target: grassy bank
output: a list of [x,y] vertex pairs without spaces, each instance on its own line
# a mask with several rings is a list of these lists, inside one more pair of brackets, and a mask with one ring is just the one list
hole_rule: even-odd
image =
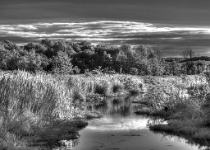
[[208,82],[209,78],[204,75],[198,75],[194,76],[172,77],[162,78],[164,77],[156,77],[152,78],[146,77],[145,82],[147,85],[149,93],[145,97],[138,102],[146,106],[143,109],[136,112],[138,114],[142,114],[146,115],[159,117],[163,118],[167,120],[168,124],[149,124],[150,129],[157,132],[161,132],[178,135],[186,138],[192,142],[198,143],[202,145],[210,145],[210,139],[209,112],[210,97],[209,94],[210,90]]
[[161,117],[167,120],[169,124],[150,124],[150,129],[159,132],[164,132],[186,137],[190,140],[206,145],[210,144],[210,123],[209,114],[210,97],[208,94],[210,90],[209,85],[209,79],[206,75],[184,76],[168,76],[166,77],[136,76],[116,74],[111,75],[107,74],[64,75],[60,76],[41,73],[33,74],[21,71],[13,72],[0,72],[0,146],[7,150],[14,149],[36,149],[37,146],[49,145],[59,145],[59,141],[73,138],[77,138],[78,130],[87,125],[86,119],[100,117],[98,112],[87,111],[88,104],[101,105],[111,97],[114,97],[140,94],[145,94],[144,97],[135,102],[140,103],[144,105],[143,109],[137,111],[136,114],[143,114]]
[[0,128],[1,126],[0,135],[0,147],[6,149],[36,149],[28,146],[35,144],[39,145],[39,143],[49,144],[58,142],[59,140],[63,140],[69,138],[81,128],[87,125],[86,121],[84,119],[101,116],[95,112],[88,112],[86,109],[87,103],[93,103],[99,105],[105,101],[107,97],[111,97],[120,95],[135,94],[145,90],[143,80],[139,77],[123,75],[83,75],[63,76],[44,74],[43,73],[33,74],[21,71],[17,71],[13,72],[0,72]]
[[5,149],[28,149],[28,144],[27,142],[28,136],[33,136],[45,131],[42,130],[43,126],[47,125],[51,122],[61,120],[71,120],[74,118],[74,114],[79,111],[72,107],[72,93],[65,84],[64,81],[57,79],[50,75],[44,74],[37,74],[35,75],[25,72],[16,71],[18,72],[1,72],[0,79],[0,111],[1,141],[0,146]]

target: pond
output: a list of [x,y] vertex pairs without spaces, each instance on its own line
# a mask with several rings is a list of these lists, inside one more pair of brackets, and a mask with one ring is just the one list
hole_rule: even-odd
[[77,139],[66,141],[62,141],[64,146],[56,149],[59,150],[120,150],[179,150],[203,150],[207,148],[203,147],[200,147],[191,143],[184,139],[179,137],[162,134],[153,132],[149,130],[148,125],[152,123],[166,123],[162,120],[137,115],[133,112],[138,109],[141,109],[143,106],[139,104],[132,103],[133,99],[132,97],[127,97],[125,98],[109,99],[105,105],[101,106],[95,106],[91,105],[86,109],[92,110],[96,110],[102,113],[103,117],[98,119],[94,119],[90,120],[88,126],[79,132],[79,138]]

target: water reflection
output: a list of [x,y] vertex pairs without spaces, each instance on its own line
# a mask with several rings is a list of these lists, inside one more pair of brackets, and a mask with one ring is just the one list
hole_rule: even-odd
[[135,99],[134,97],[127,97],[125,98],[122,97],[109,99],[106,101],[108,102],[103,105],[98,106],[90,105],[87,106],[87,109],[91,111],[99,111],[103,116],[102,118],[90,120],[88,126],[83,130],[79,132],[81,136],[78,144],[72,150],[83,150],[81,149],[87,150],[116,149],[123,150],[127,149],[136,150],[142,149],[143,150],[157,149],[161,150],[162,149],[169,150],[173,149],[186,150],[204,150],[204,147],[199,147],[195,145],[189,144],[188,145],[187,141],[181,138],[153,132],[148,129],[148,124],[152,124],[167,123],[164,120],[145,117],[141,116],[137,116],[134,112],[139,109],[141,109],[145,106],[135,103],[132,103],[132,101],[138,100],[139,97]]
[[145,118],[139,119],[136,117],[122,118],[124,117],[116,117],[112,118],[107,116],[101,119],[93,120],[91,122],[86,128],[87,130],[104,131],[102,132],[113,131],[118,131],[133,130],[137,130],[146,129],[147,127],[148,119]]
[[108,99],[106,103],[102,105],[97,105],[89,104],[86,109],[92,111],[99,111],[103,116],[102,118],[90,120],[88,126],[84,129],[80,131],[78,135],[79,139],[63,140],[59,142],[60,146],[53,150],[105,150],[109,149],[122,150],[152,150],[150,149],[159,150],[196,150],[209,150],[205,147],[200,147],[192,144],[182,138],[176,136],[172,136],[165,134],[155,133],[149,130],[148,125],[153,124],[167,123],[164,120],[145,117],[136,115],[134,112],[139,109],[141,109],[145,106],[135,103],[131,103],[134,99],[135,101],[134,97],[127,97],[125,98],[121,97],[117,98]]
[[136,104],[132,104],[132,100],[131,102],[132,97],[118,97],[120,98],[116,98],[108,99],[106,103],[105,104],[96,106],[92,105],[88,105],[87,108],[90,111],[98,111],[104,115],[108,115],[115,116],[115,115],[120,116],[128,116],[136,110],[141,108],[143,106]]

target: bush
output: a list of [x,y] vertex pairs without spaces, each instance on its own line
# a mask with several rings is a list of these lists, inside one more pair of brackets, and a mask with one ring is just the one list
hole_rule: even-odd
[[72,96],[73,102],[74,104],[76,101],[83,102],[85,99],[84,94],[83,96],[77,88],[77,90],[75,89],[74,88]]
[[119,91],[123,90],[124,87],[122,83],[118,82],[114,82],[112,88],[112,92],[115,93],[119,92]]
[[133,95],[138,95],[140,92],[140,90],[138,89],[130,89],[129,91],[130,95],[135,96]]
[[108,85],[105,83],[97,83],[96,82],[95,87],[94,93],[102,95],[107,96],[108,92]]
[[130,74],[134,75],[138,75],[139,74],[139,70],[136,68],[131,68],[130,73]]

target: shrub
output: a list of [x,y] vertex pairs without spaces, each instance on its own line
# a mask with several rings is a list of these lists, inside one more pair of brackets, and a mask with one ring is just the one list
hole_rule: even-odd
[[140,79],[130,76],[128,78],[127,76],[124,80],[126,81],[123,82],[125,87],[125,89],[138,89],[142,90],[143,86],[143,82],[142,84],[143,81]]
[[195,134],[193,138],[197,140],[201,140],[210,141],[210,132],[209,128],[199,128],[201,129],[197,132]]
[[140,91],[139,89],[130,89],[129,91],[130,95],[134,95],[132,96],[137,95],[141,92]]
[[136,68],[132,67],[130,71],[130,74],[134,75],[138,75],[139,74],[139,70]]
[[115,93],[119,92],[120,91],[124,88],[123,84],[119,82],[114,82],[112,88],[112,92]]
[[83,96],[77,88],[77,90],[75,89],[74,88],[72,96],[73,102],[73,103],[77,101],[82,102],[85,100],[84,95]]
[[107,84],[102,82],[103,83],[97,83],[95,84],[95,88],[94,93],[99,94],[106,96],[107,96],[108,92],[108,85]]
[[86,101],[91,104],[98,105],[104,104],[106,99],[105,98],[105,97],[99,94],[98,94],[90,93],[92,94],[88,94],[86,98]]

